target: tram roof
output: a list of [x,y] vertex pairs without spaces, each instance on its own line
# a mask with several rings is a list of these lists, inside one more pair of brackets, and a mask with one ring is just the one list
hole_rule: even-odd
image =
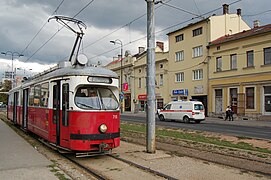
[[[46,72],[46,71],[35,76],[30,78],[24,82],[23,82],[22,86],[25,86],[30,85],[34,83],[38,83],[40,81],[44,81],[50,79],[55,79],[63,77],[72,76],[89,76],[117,78],[118,78],[118,75],[114,72],[110,70],[101,67],[85,66],[75,66],[77,67],[67,66],[69,67],[65,67]],[[16,87],[12,90],[14,90],[20,87],[19,85],[19,87]]]

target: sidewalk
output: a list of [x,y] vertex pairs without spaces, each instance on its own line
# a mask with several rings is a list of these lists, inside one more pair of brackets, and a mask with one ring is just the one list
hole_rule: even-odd
[[[206,120],[200,123],[213,123],[226,124],[230,124],[246,126],[260,126],[271,127],[271,119],[269,120],[243,120],[239,118],[234,118],[234,121],[224,121],[224,119],[213,117],[207,117],[204,119]],[[146,112],[130,113],[132,112],[124,112],[120,115],[123,116],[140,117],[144,118],[145,117],[146,119]],[[159,120],[156,114],[156,121],[160,121]]]
[[[172,177],[178,179],[187,179],[192,180],[207,179],[226,180],[224,179],[253,180],[258,179],[265,180],[270,178],[257,174],[248,172],[244,173],[242,170],[201,160],[190,158],[185,156],[179,157],[169,154],[165,151],[157,150],[155,154],[146,153],[146,147],[144,146],[134,144],[121,141],[121,146],[112,151],[117,154],[122,158],[133,162],[137,164]],[[20,179],[27,180],[31,179],[46,180],[50,179],[51,180],[58,179],[48,166],[53,164],[49,161],[34,148],[9,127],[0,119],[0,143],[2,144],[0,150],[0,179],[4,179],[15,180]],[[124,169],[120,169],[122,175],[115,178],[113,170],[111,173],[112,177],[109,179],[116,179],[120,180],[129,179],[145,179],[138,174],[126,174],[126,168],[131,167],[126,164]],[[118,169],[118,164],[111,164],[110,169]],[[97,158],[88,160],[92,163]],[[145,177],[150,177],[147,172]],[[154,179],[164,179],[158,177]],[[142,173],[146,171],[142,171]]]
[[17,180],[17,179],[24,180],[28,180],[32,179],[39,180],[56,180],[58,179],[54,174],[48,166],[53,164],[36,150],[28,143],[24,139],[18,135],[11,129],[0,119],[0,142],[1,146],[0,151],[0,179]]

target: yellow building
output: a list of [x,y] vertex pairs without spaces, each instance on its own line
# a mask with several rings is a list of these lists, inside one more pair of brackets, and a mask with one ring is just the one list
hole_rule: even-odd
[[132,104],[132,100],[136,97],[134,97],[134,72],[133,68],[136,57],[132,56],[129,51],[126,51],[123,58],[119,57],[113,59],[113,61],[105,66],[105,68],[109,69],[117,73],[119,78],[119,86],[120,92],[122,89],[123,95],[121,92],[120,99],[121,104],[122,112],[128,111],[129,112],[134,112],[135,107],[133,102]]
[[208,97],[209,114],[218,115],[223,113],[228,105],[231,105],[235,113],[240,117],[248,119],[251,118],[258,118],[271,115],[271,24],[264,26],[258,26],[258,22],[256,21],[253,29],[230,35],[227,35],[211,42],[209,48],[209,53],[210,57],[209,62],[209,99]]
[[[122,108],[123,112],[132,112],[132,113],[140,111],[145,111],[145,106],[147,99],[147,88],[146,84],[147,70],[147,53],[143,47],[139,47],[138,53],[132,56],[128,53],[130,52],[126,50],[125,57],[121,58],[120,57],[105,66],[105,68],[112,70],[118,74],[120,79],[122,73],[122,86],[124,98],[122,102]],[[155,50],[156,64],[156,97],[157,107],[162,108],[165,102],[168,102],[166,95],[168,91],[167,78],[168,80],[167,73],[168,52],[164,52],[164,45],[161,41],[156,43],[157,46]],[[123,88],[126,86],[128,88]]]
[[[168,102],[168,72],[167,74],[168,68],[168,52],[164,52],[164,44],[161,42],[157,42],[156,45],[157,45],[155,51],[155,66],[156,86],[155,90],[156,96],[156,108],[163,108],[165,102]],[[147,81],[146,83],[147,77],[147,54],[145,50],[143,53],[137,55],[137,56],[136,60],[134,64],[135,96],[135,101],[137,109],[137,111],[145,111],[145,105],[147,102]]]
[[241,11],[239,8],[236,14],[228,14],[229,6],[225,4],[223,6],[223,15],[217,16],[215,15],[184,27],[173,32],[168,33],[169,45],[168,82],[170,100],[186,100],[195,99],[203,102],[206,109],[206,114],[208,111],[208,106],[207,99],[208,91],[208,63],[209,51],[207,47],[210,42],[224,35],[242,32],[251,28],[241,19]]

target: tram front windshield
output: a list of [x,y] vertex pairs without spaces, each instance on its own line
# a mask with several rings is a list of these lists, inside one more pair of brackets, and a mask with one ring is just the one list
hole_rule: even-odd
[[75,104],[80,108],[90,110],[116,110],[119,106],[117,99],[113,93],[109,88],[103,87],[83,86],[85,87],[81,87],[76,91],[75,100]]

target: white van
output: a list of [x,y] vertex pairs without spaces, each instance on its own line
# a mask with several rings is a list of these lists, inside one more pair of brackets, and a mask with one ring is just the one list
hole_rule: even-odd
[[183,121],[187,123],[188,123],[191,121],[195,121],[195,123],[199,123],[205,119],[204,105],[199,101],[173,101],[169,103],[163,108],[164,109],[158,110],[158,116],[161,121],[170,120]]

